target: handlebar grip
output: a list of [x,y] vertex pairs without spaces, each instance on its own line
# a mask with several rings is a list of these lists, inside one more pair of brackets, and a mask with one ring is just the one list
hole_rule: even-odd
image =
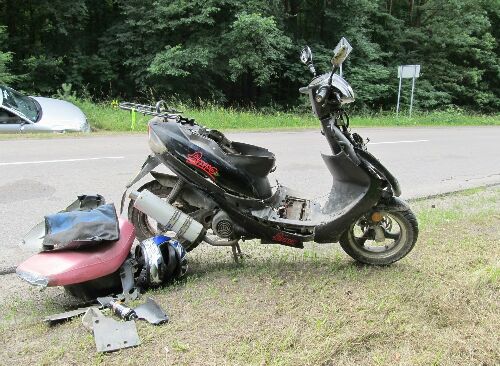
[[329,91],[329,88],[327,87],[321,87],[317,93],[315,97],[316,102],[318,103],[322,103],[326,97]]
[[299,92],[303,94],[309,93],[308,92],[309,88],[307,87],[301,87],[300,89],[299,87]]

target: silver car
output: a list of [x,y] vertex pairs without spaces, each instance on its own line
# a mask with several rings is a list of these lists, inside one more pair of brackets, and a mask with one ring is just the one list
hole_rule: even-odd
[[0,133],[35,132],[90,132],[90,126],[83,112],[73,104],[66,101],[50,98],[25,96],[16,91],[11,88],[4,86],[0,86]]

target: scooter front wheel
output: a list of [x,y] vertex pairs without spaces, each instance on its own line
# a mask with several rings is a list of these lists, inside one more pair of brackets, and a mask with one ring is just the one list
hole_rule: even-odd
[[406,203],[393,197],[389,202],[375,208],[355,221],[343,234],[339,240],[340,244],[344,251],[354,259],[362,263],[374,265],[389,265],[403,258],[413,249],[418,237],[418,225],[416,217]]

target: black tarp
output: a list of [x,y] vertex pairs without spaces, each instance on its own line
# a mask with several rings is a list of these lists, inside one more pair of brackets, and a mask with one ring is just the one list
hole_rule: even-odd
[[88,196],[84,195],[78,197],[78,199],[64,211],[54,214],[45,216],[45,235],[43,239],[43,251],[51,250],[72,249],[80,248],[106,241],[114,241],[119,239],[119,224],[114,204],[105,204],[102,196]]

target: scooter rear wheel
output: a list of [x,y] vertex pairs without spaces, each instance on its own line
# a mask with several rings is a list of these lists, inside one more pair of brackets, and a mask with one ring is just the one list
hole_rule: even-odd
[[[416,217],[411,210],[405,203],[402,208],[402,201],[393,198],[388,202],[378,209],[377,207],[354,222],[349,228],[341,237],[339,242],[344,251],[354,259],[364,264],[377,265],[389,265],[403,258],[413,249],[418,237],[418,225]],[[376,222],[372,219],[375,212],[382,216],[377,217]]]

